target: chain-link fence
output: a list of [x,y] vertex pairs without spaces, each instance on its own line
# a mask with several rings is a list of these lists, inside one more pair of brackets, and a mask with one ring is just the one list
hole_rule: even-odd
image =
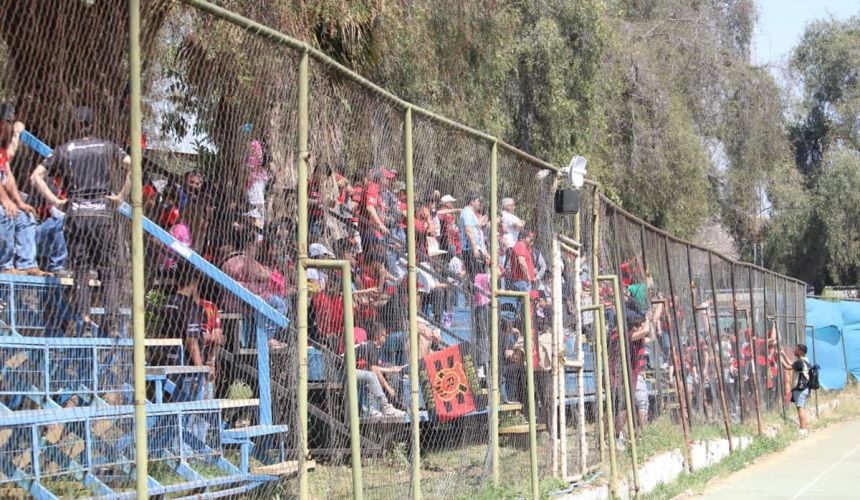
[[[4,237],[0,281],[0,496],[133,498],[139,467],[149,494],[166,496],[312,498],[467,497],[488,489],[500,495],[545,493],[602,472],[617,489],[623,476],[636,488],[635,466],[660,448],[741,431],[770,410],[785,410],[784,378],[776,353],[803,339],[803,283],[711,252],[654,229],[611,202],[591,182],[579,190],[579,214],[556,215],[551,204],[555,190],[566,185],[556,168],[494,138],[401,101],[304,44],[265,27],[269,13],[245,5],[243,16],[199,0],[143,2],[139,60],[129,58],[129,11],[124,2],[64,2],[38,9],[26,2],[10,3],[5,10],[2,95],[19,109],[3,108],[0,126]],[[136,328],[147,366],[134,381],[131,255],[142,256],[134,282],[145,291],[143,331]],[[143,242],[131,244],[133,210],[125,203],[130,185],[140,186]],[[134,384],[144,388],[146,418],[134,421]],[[127,124],[139,103],[144,137],[132,137]],[[140,99],[127,74],[142,61]],[[127,152],[140,141],[144,152],[132,162]],[[146,435],[148,461],[134,454]],[[139,159],[143,177],[126,182]]]

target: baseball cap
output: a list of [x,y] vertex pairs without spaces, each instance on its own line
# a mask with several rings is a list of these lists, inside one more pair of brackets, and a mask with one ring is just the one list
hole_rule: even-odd
[[501,206],[504,208],[515,204],[515,202],[513,198],[507,197],[508,198],[503,198],[501,201]]
[[443,203],[452,203],[457,201],[453,196],[449,195],[445,195],[441,197],[440,201]]
[[380,171],[385,178],[390,180],[391,179],[395,178],[398,174],[395,170],[386,168],[387,167],[381,167]]
[[316,257],[325,256],[334,257],[333,253],[324,245],[320,243],[312,243],[309,248],[309,257]]

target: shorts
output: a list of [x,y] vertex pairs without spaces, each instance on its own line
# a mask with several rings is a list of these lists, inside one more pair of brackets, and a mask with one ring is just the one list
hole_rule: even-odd
[[[632,403],[636,410],[647,412],[650,408],[650,404],[647,383],[643,375],[641,373],[637,378],[632,395]],[[613,407],[616,413],[621,410],[626,409],[626,404],[623,387],[617,387],[612,389]]]
[[638,412],[648,412],[650,407],[649,395],[648,390],[647,382],[642,374],[639,374],[636,381],[636,385],[634,395],[634,404]]
[[809,394],[809,389],[801,390],[791,390],[791,401],[794,402],[797,408],[805,408]]

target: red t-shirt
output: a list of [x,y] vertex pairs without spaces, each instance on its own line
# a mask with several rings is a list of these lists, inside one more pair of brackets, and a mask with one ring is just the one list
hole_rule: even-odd
[[[532,282],[535,278],[535,270],[531,252],[524,241],[518,241],[512,249],[511,260],[511,277],[512,281],[523,281]],[[527,275],[523,275],[522,267],[519,261],[519,257],[524,257],[526,261]]]
[[331,295],[325,292],[321,292],[313,295],[312,302],[316,318],[316,324],[319,334],[324,337],[332,337],[342,335],[343,331],[343,296],[340,294]]
[[[380,220],[384,222],[385,218],[386,205],[381,195],[378,183],[368,183],[363,193],[363,198],[360,205],[361,211],[366,220],[361,222],[368,227],[374,227],[376,226],[369,214],[369,208],[374,207]],[[375,234],[377,238],[382,238],[382,233],[377,230]]]
[[[448,247],[453,246],[454,248],[455,255],[459,255],[462,249],[461,246],[459,228],[455,220],[453,213],[446,213],[438,216],[445,235],[446,235]],[[443,250],[448,250],[448,248],[443,248]]]
[[380,192],[380,186],[376,183],[369,183],[364,191],[363,198],[362,209],[366,212],[369,208],[374,207],[376,210],[380,218],[384,220],[385,205]]
[[205,321],[201,326],[204,333],[212,333],[217,329],[221,329],[221,317],[217,305],[204,299],[200,299],[200,305],[203,309],[205,313]]

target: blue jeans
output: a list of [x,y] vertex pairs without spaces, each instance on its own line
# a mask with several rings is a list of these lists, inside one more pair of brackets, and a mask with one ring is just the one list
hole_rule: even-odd
[[19,210],[16,219],[7,216],[4,208],[0,205],[0,271],[5,271],[14,268],[21,270],[37,267],[35,235],[36,222],[32,215]]
[[525,281],[513,281],[511,284],[512,290],[517,291],[523,292],[527,292],[531,291],[531,287],[529,282]]
[[[289,303],[282,297],[278,295],[271,295],[267,301],[268,304],[278,312],[288,318],[289,318]],[[267,334],[270,339],[275,337],[278,329],[274,324],[267,322]]]
[[47,263],[46,270],[50,272],[56,272],[65,269],[66,262],[68,254],[63,228],[64,224],[64,216],[61,212],[46,219],[40,223],[36,229],[36,236],[37,253],[40,258],[45,259]]

